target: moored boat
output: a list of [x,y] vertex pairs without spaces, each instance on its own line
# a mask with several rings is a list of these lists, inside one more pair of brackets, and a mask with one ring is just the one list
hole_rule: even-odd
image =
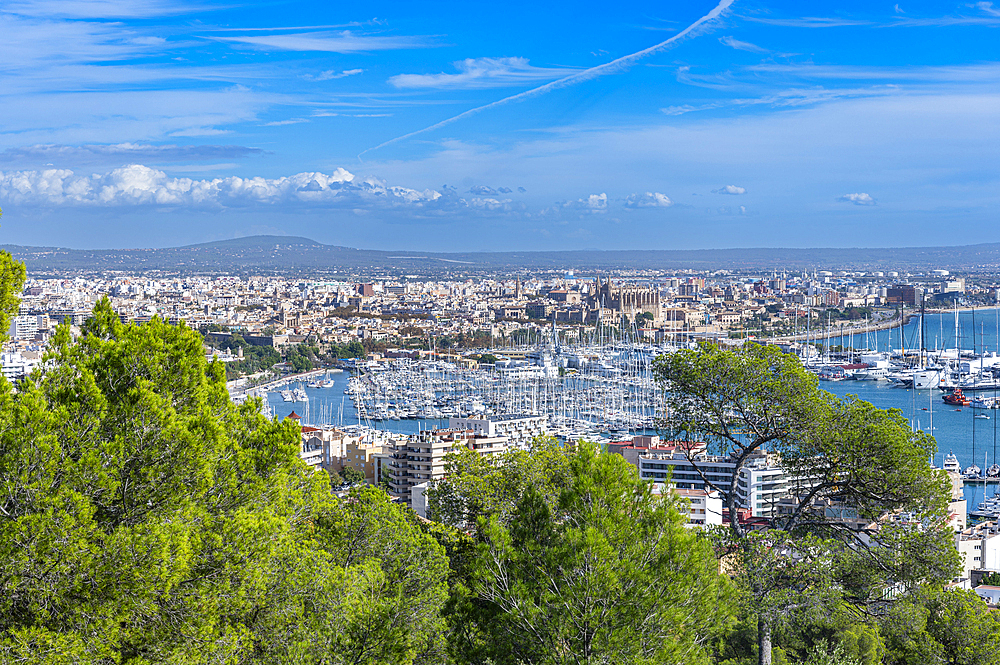
[[943,401],[947,404],[955,406],[966,406],[970,405],[970,401],[964,394],[961,388],[955,388],[953,392],[943,397]]

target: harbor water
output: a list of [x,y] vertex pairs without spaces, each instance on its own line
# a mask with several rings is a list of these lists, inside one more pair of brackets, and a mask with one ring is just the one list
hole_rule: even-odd
[[[938,450],[933,463],[940,468],[947,453],[954,453],[963,469],[974,464],[984,469],[1000,459],[1000,410],[981,411],[968,407],[954,407],[944,404],[940,390],[917,390],[891,387],[886,381],[821,381],[821,387],[839,396],[852,394],[881,408],[898,409],[914,428],[928,431],[936,438]],[[323,388],[309,388],[306,381],[289,383],[289,388],[303,387],[309,398],[307,402],[285,402],[279,392],[268,393],[268,402],[275,417],[284,418],[294,410],[305,424],[344,426],[359,425],[406,434],[422,430],[448,427],[447,419],[409,419],[376,421],[360,418],[354,404],[346,391],[350,377],[348,372],[328,374],[333,385]],[[958,342],[963,350],[992,353],[997,349],[1000,309],[961,311],[958,316]],[[929,313],[923,326],[928,348],[955,348],[955,313]],[[901,332],[897,329],[831,339],[831,345],[852,345],[857,349],[877,347],[880,351],[899,350]],[[967,484],[965,490],[970,509],[998,490],[998,484]],[[914,316],[902,331],[902,347],[912,350],[919,346],[920,316]],[[974,414],[986,414],[990,419],[974,418]]]
[[357,425],[406,434],[415,433],[421,430],[445,428],[449,425],[446,419],[427,420],[423,419],[414,419],[386,421],[370,421],[359,418],[357,409],[346,391],[351,374],[347,371],[327,375],[334,385],[327,388],[309,388],[307,382],[293,381],[287,385],[291,388],[302,387],[310,399],[306,402],[285,402],[278,391],[268,392],[268,403],[275,418],[284,418],[294,412],[302,418],[303,424],[314,425],[331,425],[339,427]]
[[[939,446],[934,465],[941,467],[945,455],[953,451],[963,469],[974,464],[984,469],[998,460],[1000,433],[998,421],[1000,410],[979,410],[968,407],[955,407],[943,404],[941,390],[915,390],[890,387],[886,382],[846,381],[822,382],[821,387],[837,395],[854,394],[878,407],[899,409],[915,427],[933,434]],[[929,350],[961,348],[963,352],[983,354],[997,353],[1000,339],[1000,309],[994,307],[954,312],[929,313],[921,326],[919,311],[905,326],[871,333],[829,338],[832,346],[842,345],[859,349],[866,348],[898,352],[901,348],[911,352],[920,349],[921,328],[925,339],[924,347]],[[970,510],[974,510],[977,504],[998,491],[997,482],[966,484],[965,493]],[[822,332],[816,341],[826,344]],[[985,414],[989,419],[973,418],[977,414]],[[993,397],[997,396],[991,391],[982,395]]]

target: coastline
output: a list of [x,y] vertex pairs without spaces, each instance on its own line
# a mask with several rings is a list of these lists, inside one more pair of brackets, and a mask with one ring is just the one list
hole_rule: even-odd
[[[866,325],[862,324],[856,327],[836,327],[830,331],[830,339],[853,334],[863,334],[890,329],[898,328],[900,324],[897,318],[889,321]],[[814,341],[825,339],[826,333],[824,327],[809,333],[801,333],[794,335],[785,335],[772,338],[773,342],[792,342],[809,340]],[[905,314],[903,322],[904,326],[908,324],[915,314]],[[760,338],[766,341],[767,338]]]
[[[895,319],[875,324],[861,325],[857,327],[843,327],[843,335],[871,333],[899,327],[899,319]],[[986,307],[972,307],[944,308],[925,309],[923,314],[951,314],[957,312],[962,313],[974,311],[979,312],[986,312],[1000,310],[1000,306],[995,305]],[[775,342],[788,342],[805,341],[808,337],[804,332],[794,335],[785,335],[772,338],[760,338],[762,342],[770,339]],[[818,341],[826,338],[825,329],[821,328],[819,330],[808,335],[809,339]],[[919,316],[919,311],[912,311],[904,314],[903,326],[908,325],[913,318]],[[829,331],[831,339],[841,337],[841,329],[837,327]]]

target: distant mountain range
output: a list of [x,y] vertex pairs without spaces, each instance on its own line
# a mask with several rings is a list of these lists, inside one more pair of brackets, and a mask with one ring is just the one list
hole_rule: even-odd
[[494,252],[422,252],[367,250],[324,244],[298,236],[252,236],[174,248],[81,250],[77,249],[7,245],[0,246],[25,263],[31,274],[120,271],[131,272],[160,271],[172,273],[205,272],[232,273],[303,273],[341,275],[394,274],[440,275],[574,269],[584,272],[623,270],[725,269],[734,271],[823,269],[880,270],[925,270],[937,268],[966,271],[994,271],[1000,268],[1000,243],[945,247],[895,248],[828,248],[794,249],[770,248],[695,250],[585,250]]

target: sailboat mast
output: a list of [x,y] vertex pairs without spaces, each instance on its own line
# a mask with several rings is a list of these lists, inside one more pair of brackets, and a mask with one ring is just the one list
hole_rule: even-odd
[[922,292],[921,297],[921,316],[920,339],[920,357],[919,361],[921,369],[925,367],[926,344],[925,327],[925,323],[926,319],[925,314],[925,304],[926,296],[925,292]]

